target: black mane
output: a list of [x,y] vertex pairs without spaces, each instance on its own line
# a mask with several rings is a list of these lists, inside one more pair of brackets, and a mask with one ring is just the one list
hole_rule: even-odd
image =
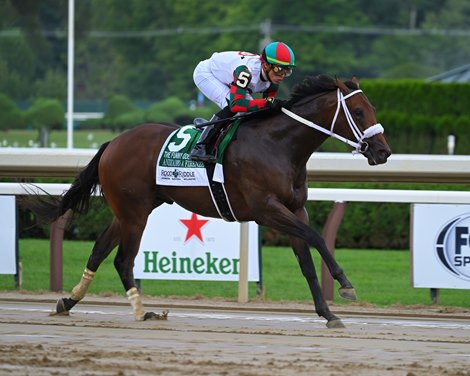
[[[308,76],[300,83],[295,86],[292,91],[289,102],[292,104],[307,96],[319,94],[326,92],[332,91],[337,89],[336,79],[326,75],[319,75],[315,76]],[[354,90],[359,88],[351,81],[344,82],[346,86]]]
[[[306,97],[336,90],[338,88],[336,79],[326,75],[318,75],[314,76],[306,76],[302,82],[293,87],[289,100],[283,102],[282,107],[289,109],[297,102]],[[280,107],[276,107],[275,109],[269,109],[257,111],[251,114],[247,119],[266,118],[276,115],[281,111]],[[344,84],[349,88],[356,91],[359,87],[351,81],[344,81]]]

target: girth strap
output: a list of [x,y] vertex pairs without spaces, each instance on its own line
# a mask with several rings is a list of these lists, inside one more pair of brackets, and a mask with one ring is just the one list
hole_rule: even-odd
[[238,221],[235,216],[231,207],[225,188],[224,184],[214,181],[213,177],[215,169],[215,163],[204,163],[206,169],[209,182],[209,189],[215,206],[221,218],[229,222]]

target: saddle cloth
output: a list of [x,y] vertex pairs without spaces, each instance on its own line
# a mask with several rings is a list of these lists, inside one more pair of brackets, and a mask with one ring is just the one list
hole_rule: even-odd
[[[204,162],[196,161],[191,160],[189,154],[199,139],[202,132],[198,131],[193,125],[187,125],[177,129],[170,134],[160,152],[156,166],[156,183],[160,185],[183,186],[209,186],[209,181],[207,172]],[[213,181],[220,183],[224,183],[223,161],[225,151],[237,130],[239,125],[239,120],[230,125],[219,145],[217,159],[213,175]]]

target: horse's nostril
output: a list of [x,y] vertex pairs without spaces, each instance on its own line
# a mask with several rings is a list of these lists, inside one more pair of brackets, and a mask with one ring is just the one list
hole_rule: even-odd
[[388,158],[391,154],[391,151],[386,149],[383,149],[379,151],[378,155],[381,161],[386,162]]

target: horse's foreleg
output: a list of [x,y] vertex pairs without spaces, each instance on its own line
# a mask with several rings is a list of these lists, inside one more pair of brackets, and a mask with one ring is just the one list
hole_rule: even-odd
[[119,224],[115,218],[110,225],[99,237],[96,241],[80,281],[72,290],[71,296],[68,298],[62,298],[58,300],[56,307],[56,314],[67,314],[78,302],[84,298],[99,266],[102,262],[117,245],[119,241]]
[[315,305],[315,310],[319,316],[324,317],[327,321],[327,328],[344,328],[344,326],[339,318],[331,312],[323,296],[322,292],[308,245],[303,240],[296,238],[291,238],[291,244],[302,272],[309,286]]
[[329,271],[332,277],[339,282],[341,286],[338,291],[341,297],[348,300],[354,301],[357,299],[355,290],[351,283],[346,276],[342,268],[340,267],[331,253],[328,249],[324,240],[314,229],[308,228],[312,233],[310,237],[312,239],[312,243],[319,252]]
[[267,210],[262,217],[256,221],[259,223],[290,235],[292,246],[297,257],[303,274],[306,278],[313,296],[317,312],[321,316],[325,317],[328,321],[327,327],[343,327],[341,321],[331,313],[323,297],[309,249],[309,245],[315,246],[327,264],[333,276],[340,282],[341,286],[340,293],[344,291],[354,291],[353,287],[346,277],[343,271],[336,262],[329,252],[323,239],[319,234],[308,226],[308,215],[305,208],[300,208],[293,213],[275,198],[268,202]]
[[303,239],[310,245],[316,248],[327,266],[333,278],[337,280],[341,286],[339,292],[342,297],[349,300],[356,300],[356,295],[355,290],[342,269],[338,264],[328,249],[322,236],[313,229],[308,226],[308,216],[305,208],[300,208],[294,213],[288,210],[283,204],[273,199],[270,203],[275,211],[270,214],[265,216],[263,223],[264,224],[287,234]]
[[[344,327],[340,319],[331,312],[323,296],[322,290],[319,282],[308,244],[302,239],[291,236],[290,240],[292,248],[295,254],[302,272],[308,283],[314,302],[316,311],[319,316],[324,317],[327,321],[327,327],[332,328],[340,328]],[[304,223],[308,223],[308,213],[303,209],[294,214]]]

